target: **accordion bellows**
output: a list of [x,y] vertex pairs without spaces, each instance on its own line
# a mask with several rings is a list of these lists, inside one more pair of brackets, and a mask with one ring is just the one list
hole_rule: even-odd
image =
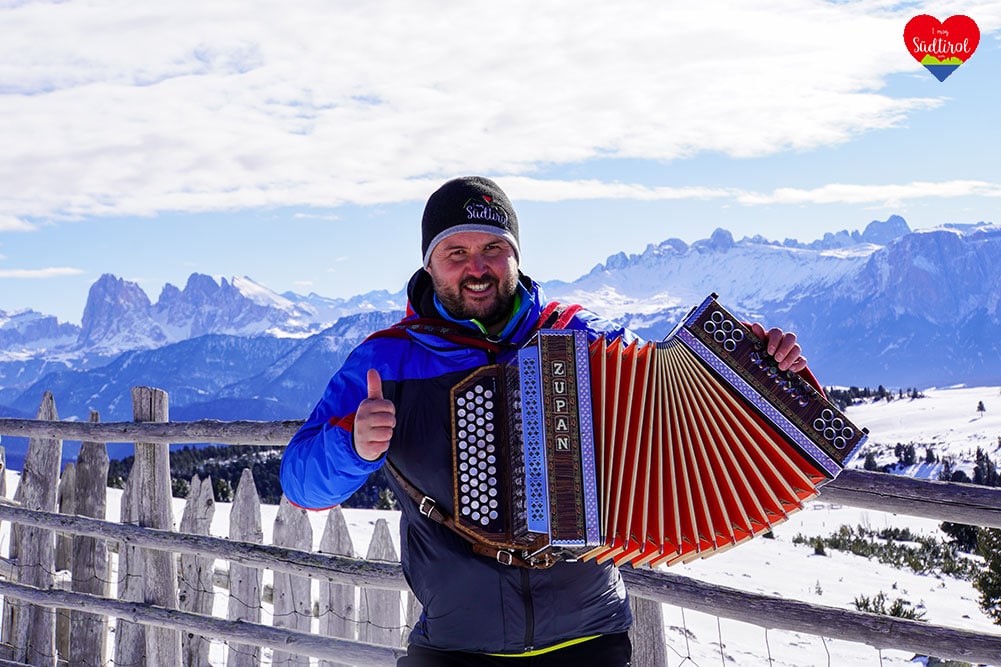
[[623,346],[621,339],[588,341],[585,332],[543,330],[518,355],[517,363],[479,368],[452,389],[455,523],[459,529],[490,546],[517,551],[522,557],[577,558],[640,565],[669,565],[717,553],[773,528],[817,494],[819,487],[836,476],[865,440],[866,432],[856,427],[812,385],[794,374],[780,371],[751,331],[718,304],[713,294],[661,342]]

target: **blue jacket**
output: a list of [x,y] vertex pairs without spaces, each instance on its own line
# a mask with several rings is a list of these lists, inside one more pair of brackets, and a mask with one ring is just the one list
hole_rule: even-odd
[[[356,348],[332,378],[321,400],[288,445],[281,465],[281,480],[286,497],[299,506],[319,509],[334,506],[348,498],[385,460],[365,461],[354,450],[351,432],[355,410],[367,394],[366,372],[375,367],[382,377],[384,396],[395,403],[397,424],[387,456],[407,479],[452,516],[452,456],[449,390],[473,368],[505,360],[532,336],[546,302],[538,285],[523,275],[519,284],[520,300],[515,316],[500,336],[499,348],[492,351],[430,330],[398,330],[392,335],[375,334]],[[561,562],[547,570],[531,570],[499,564],[494,560],[473,554],[469,544],[446,528],[421,515],[412,499],[389,479],[401,507],[401,564],[408,582],[422,604],[424,613],[410,635],[410,642],[439,649],[513,654],[554,645],[576,638],[625,631],[632,624],[627,595],[618,572],[611,564]],[[433,294],[428,274],[421,269],[410,279],[408,318],[448,318]],[[564,327],[588,331],[592,339],[599,335],[632,337],[631,333],[582,309]],[[475,323],[451,321],[468,330],[471,338],[484,339]]]

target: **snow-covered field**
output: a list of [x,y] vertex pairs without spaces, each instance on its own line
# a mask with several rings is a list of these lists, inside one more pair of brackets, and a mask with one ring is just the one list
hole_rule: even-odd
[[[868,528],[905,527],[914,533],[942,536],[937,521],[827,504],[821,496],[774,530],[774,539],[759,538],[727,552],[686,565],[675,566],[671,572],[738,589],[844,609],[854,609],[854,599],[884,593],[889,601],[901,598],[923,613],[927,622],[986,633],[1001,634],[977,605],[978,594],[969,582],[946,576],[921,575],[830,549],[825,556],[815,555],[812,546],[792,543],[795,536],[829,536],[843,525]],[[878,651],[868,646],[798,633],[771,630],[672,607],[665,607],[669,665],[764,665],[780,667],[863,665],[915,665],[912,654],[899,651]],[[979,446],[995,456],[1001,435],[1001,387],[925,389],[924,397],[854,406],[847,412],[858,425],[870,428],[870,446],[881,446],[881,462],[892,462],[895,443],[917,443],[919,460],[924,458],[925,445],[932,445],[938,455],[969,459]],[[356,554],[365,555],[377,520],[388,520],[398,548],[398,513],[372,510],[345,510]],[[227,536],[229,504],[216,504],[212,533]],[[311,512],[315,547],[319,544],[328,513]],[[265,542],[270,543],[277,507],[263,507]],[[110,490],[108,519],[118,521],[120,492]],[[933,466],[919,465],[911,472],[929,478],[937,474]],[[215,643],[212,653],[215,664],[224,665],[224,646]],[[12,496],[18,475],[9,471],[8,492]],[[225,615],[225,599],[220,594],[216,614]],[[177,502],[174,520],[179,521],[184,504]],[[985,412],[976,410],[982,400]]]

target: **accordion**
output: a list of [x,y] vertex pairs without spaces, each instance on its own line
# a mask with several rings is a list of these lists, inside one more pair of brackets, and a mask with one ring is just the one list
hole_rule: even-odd
[[585,331],[541,330],[511,363],[479,367],[451,390],[454,479],[454,523],[471,540],[533,560],[588,559],[635,565],[669,565],[711,555],[771,529],[818,492],[818,488],[835,477],[866,439],[866,431],[855,426],[814,387],[794,373],[781,371],[754,334],[716,301],[714,293],[690,313],[662,342],[624,345],[620,339],[589,342]]

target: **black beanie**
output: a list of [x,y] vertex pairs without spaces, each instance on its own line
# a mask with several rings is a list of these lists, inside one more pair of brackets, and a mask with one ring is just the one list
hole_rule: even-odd
[[483,177],[464,177],[448,181],[429,197],[424,212],[422,222],[422,252],[424,268],[428,266],[431,254],[436,245],[450,235],[461,232],[485,232],[503,237],[513,247],[516,259],[520,259],[517,216],[507,196],[494,181]]

